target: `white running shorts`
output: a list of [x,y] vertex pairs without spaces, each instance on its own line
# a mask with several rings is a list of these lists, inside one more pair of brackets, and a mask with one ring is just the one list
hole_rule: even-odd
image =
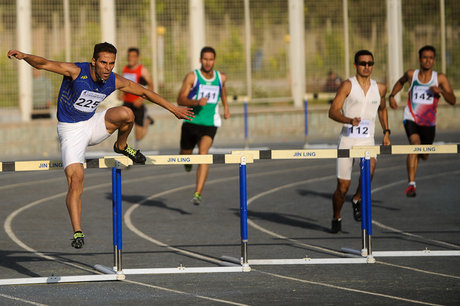
[[[373,138],[358,138],[346,137],[341,134],[339,138],[339,142],[338,149],[350,149],[354,146],[363,146],[370,145],[372,146],[376,144]],[[351,176],[353,164],[353,158],[337,158],[337,178],[345,180],[351,180]]]
[[69,164],[78,163],[84,164],[85,160],[86,147],[98,144],[109,137],[111,134],[107,131],[105,123],[105,114],[107,110],[95,113],[89,120],[72,123],[58,122],[57,130],[60,141],[62,160],[65,169]]

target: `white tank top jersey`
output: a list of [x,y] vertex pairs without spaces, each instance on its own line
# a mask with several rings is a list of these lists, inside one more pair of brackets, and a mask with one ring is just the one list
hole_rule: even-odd
[[351,90],[344,102],[342,109],[343,115],[350,118],[360,117],[361,119],[359,126],[353,126],[350,124],[344,124],[342,130],[342,136],[354,138],[374,138],[375,123],[375,119],[377,115],[377,111],[380,104],[381,98],[376,80],[371,79],[371,85],[366,95],[357,80],[356,76],[349,78],[352,85]]

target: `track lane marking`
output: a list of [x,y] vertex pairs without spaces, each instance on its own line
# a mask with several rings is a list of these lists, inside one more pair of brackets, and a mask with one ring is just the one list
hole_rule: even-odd
[[1,294],[0,292],[0,297],[2,297],[16,301],[21,302],[28,304],[39,306],[47,306],[49,305],[35,302],[21,298],[20,298],[5,294]]

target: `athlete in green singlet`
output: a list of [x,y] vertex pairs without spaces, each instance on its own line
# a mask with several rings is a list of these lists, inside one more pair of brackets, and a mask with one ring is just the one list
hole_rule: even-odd
[[[191,154],[197,144],[199,149],[199,154],[207,154],[211,146],[218,127],[222,125],[218,107],[221,100],[224,107],[224,119],[228,119],[230,114],[226,97],[226,91],[225,87],[226,75],[219,72],[213,69],[216,56],[215,50],[211,47],[205,47],[201,50],[200,57],[201,68],[187,74],[183,82],[177,101],[179,105],[193,107],[195,117],[190,120],[184,121],[182,128],[180,144],[180,154]],[[198,166],[196,180],[196,187],[194,195],[192,199],[192,204],[199,205],[201,202],[201,196],[208,173],[209,165],[202,164]],[[185,165],[186,171],[191,171],[192,165]]]

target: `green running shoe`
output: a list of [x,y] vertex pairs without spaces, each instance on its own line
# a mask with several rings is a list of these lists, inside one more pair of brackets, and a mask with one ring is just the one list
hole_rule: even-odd
[[71,246],[77,249],[79,249],[83,247],[84,243],[84,234],[80,231],[78,231],[74,233],[73,238],[71,244]]
[[184,164],[184,167],[186,172],[190,172],[192,170],[192,166],[194,165],[188,164]]
[[120,150],[117,146],[117,143],[115,143],[114,146],[114,152],[121,154],[122,154],[128,157],[135,163],[141,164],[145,164],[146,158],[140,151],[141,150],[136,150],[132,148],[127,144],[124,150]]
[[195,192],[193,197],[191,201],[194,205],[198,205],[197,206],[201,204],[201,195],[197,192]]

